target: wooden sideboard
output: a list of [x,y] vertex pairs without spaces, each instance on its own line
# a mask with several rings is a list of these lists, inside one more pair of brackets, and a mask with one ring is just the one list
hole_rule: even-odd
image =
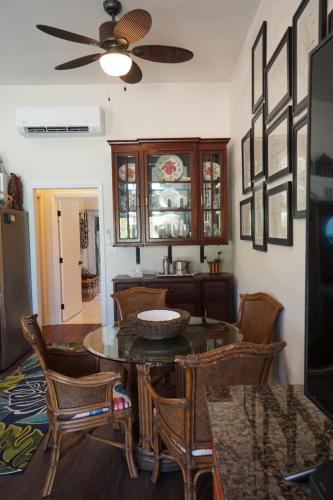
[[[132,278],[125,275],[116,276],[113,281],[113,290],[115,292],[138,286],[167,289],[166,302],[167,306],[184,309],[188,311],[194,316],[205,316],[229,322],[233,321],[233,275],[228,273],[220,273],[218,274],[199,274],[189,277],[163,277],[152,275],[145,275],[141,278]],[[121,319],[115,303],[114,306],[114,314],[115,320]]]

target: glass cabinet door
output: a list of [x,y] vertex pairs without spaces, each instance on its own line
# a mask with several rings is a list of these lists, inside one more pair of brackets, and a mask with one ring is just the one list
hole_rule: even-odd
[[146,241],[159,243],[164,240],[171,244],[185,244],[194,241],[196,232],[192,215],[195,202],[193,188],[193,152],[188,152],[177,153],[173,154],[164,154],[160,153],[146,154],[145,158],[146,178],[145,208],[146,212]]
[[121,243],[125,242],[130,243],[136,243],[141,241],[140,218],[139,186],[138,165],[138,157],[137,153],[129,154],[116,153],[114,158],[115,162],[115,168],[112,173],[116,177],[115,187],[115,196],[117,201],[116,206],[116,218],[115,223],[116,225],[117,243]]
[[224,171],[222,163],[222,157],[220,152],[205,152],[200,155],[201,163],[200,167],[201,171],[201,232],[201,240],[204,242],[212,242],[215,240],[222,240],[225,235],[225,230],[224,223],[225,219],[223,194],[226,188],[223,184],[225,181]]

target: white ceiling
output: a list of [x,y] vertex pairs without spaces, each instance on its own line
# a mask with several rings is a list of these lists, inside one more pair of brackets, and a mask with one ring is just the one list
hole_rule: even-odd
[[[102,6],[104,0],[32,0],[26,1],[0,0],[0,85],[59,84],[120,83],[117,78],[111,78],[104,75],[98,62],[77,69],[64,71],[54,71],[54,66],[72,59],[96,52],[96,48],[65,41],[45,34],[35,28],[35,24],[46,24],[98,39],[98,28],[101,23],[109,19]],[[123,0],[123,13],[136,8],[143,8],[151,13],[153,21],[151,30],[147,36],[136,44],[160,44],[180,46],[192,50],[195,58],[188,62],[174,65],[149,62],[135,58],[143,72],[143,82],[207,82],[228,81],[253,18],[261,0]]]

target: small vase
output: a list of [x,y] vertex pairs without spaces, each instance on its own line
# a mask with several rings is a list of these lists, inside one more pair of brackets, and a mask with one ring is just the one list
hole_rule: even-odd
[[220,273],[221,263],[219,262],[208,262],[209,269],[209,273]]

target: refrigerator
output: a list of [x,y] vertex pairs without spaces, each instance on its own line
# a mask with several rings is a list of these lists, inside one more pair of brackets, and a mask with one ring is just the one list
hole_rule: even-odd
[[31,282],[28,221],[28,214],[22,211],[7,209],[0,209],[0,370],[2,372],[32,348],[24,338],[21,332],[20,323],[21,316],[32,313]]

